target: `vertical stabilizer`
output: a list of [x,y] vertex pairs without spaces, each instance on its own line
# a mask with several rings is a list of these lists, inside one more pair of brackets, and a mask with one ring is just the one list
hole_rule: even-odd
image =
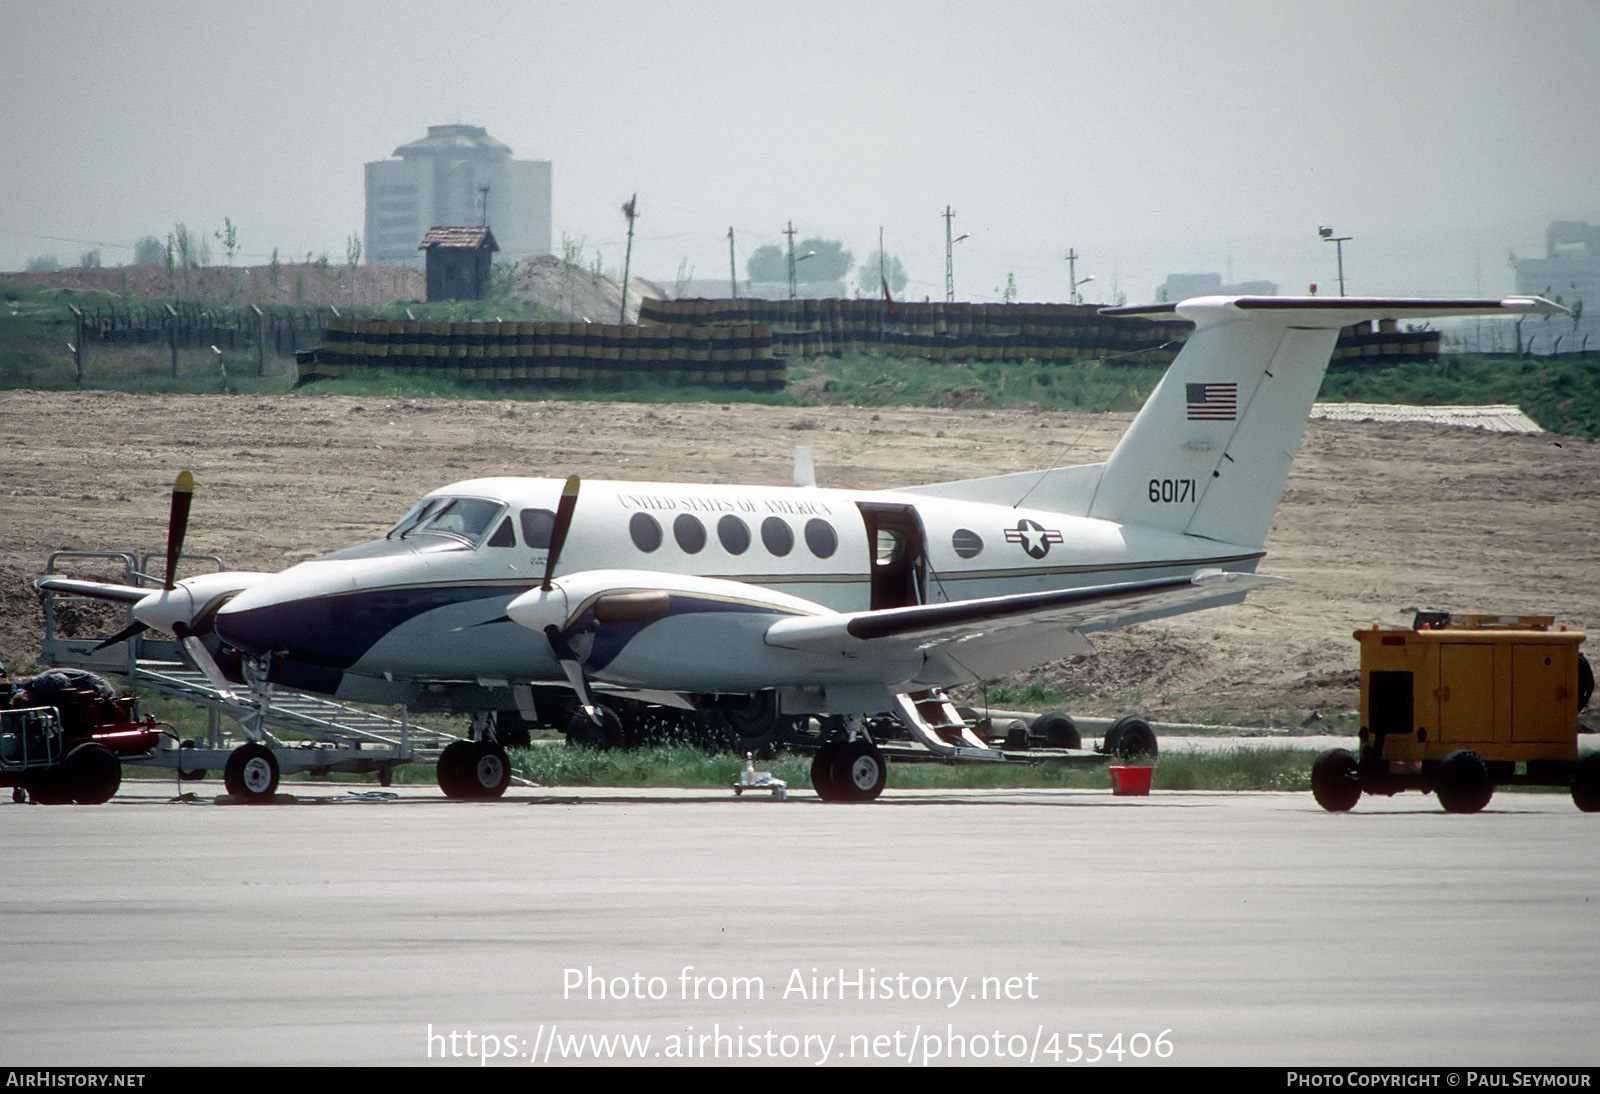
[[1088,510],[1090,516],[1258,548],[1264,541],[1341,327],[1362,321],[1449,315],[1542,313],[1562,310],[1543,299],[1440,301],[1360,298],[1204,297],[1162,307],[1107,309],[1104,314],[1192,320],[1196,328],[1107,461]]

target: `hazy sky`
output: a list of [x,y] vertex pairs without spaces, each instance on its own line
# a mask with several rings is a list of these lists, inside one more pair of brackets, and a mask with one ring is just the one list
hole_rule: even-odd
[[348,234],[363,230],[362,166],[447,121],[483,125],[519,157],[554,161],[554,226],[620,267],[624,199],[640,194],[634,271],[670,283],[685,260],[702,279],[728,275],[727,229],[735,228],[739,262],[792,221],[800,234],[842,239],[860,260],[876,247],[879,226],[913,278],[906,296],[943,298],[945,204],[955,208],[957,298],[996,299],[1011,272],[1023,301],[1067,298],[1067,248],[1076,248],[1087,299],[1149,300],[1167,272],[1206,272],[1336,292],[1334,248],[1316,237],[1319,223],[1355,238],[1344,246],[1350,293],[1465,293],[1510,290],[1508,254],[1539,255],[1549,219],[1600,220],[1600,0],[1430,0],[1061,2],[898,0],[480,2],[155,0],[149,3],[0,0],[0,269],[20,269],[31,255],[56,254],[66,265],[96,247],[107,265],[130,261],[133,241],[183,222],[208,234],[233,219],[247,263],[315,251],[342,261]]

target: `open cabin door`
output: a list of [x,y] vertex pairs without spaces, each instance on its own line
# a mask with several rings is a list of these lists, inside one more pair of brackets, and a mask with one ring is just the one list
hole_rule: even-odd
[[870,609],[877,610],[910,606],[925,603],[927,573],[925,536],[919,515],[913,506],[862,502],[857,504],[864,520],[870,552]]

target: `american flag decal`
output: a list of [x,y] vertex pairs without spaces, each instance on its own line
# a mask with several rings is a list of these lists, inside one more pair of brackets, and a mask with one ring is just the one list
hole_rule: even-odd
[[1234,421],[1237,417],[1237,382],[1220,383],[1186,383],[1187,421]]

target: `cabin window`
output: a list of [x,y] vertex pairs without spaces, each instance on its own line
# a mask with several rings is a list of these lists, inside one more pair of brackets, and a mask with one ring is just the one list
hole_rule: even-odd
[[889,565],[899,560],[904,553],[905,541],[901,533],[895,530],[880,527],[877,531],[875,549],[875,561],[881,565]]
[[549,547],[555,521],[555,513],[547,509],[523,509],[520,514],[520,520],[524,545],[530,548],[545,549]]
[[952,536],[952,547],[958,557],[965,559],[976,557],[983,549],[984,544],[980,536],[975,532],[968,529],[957,529]]
[[717,527],[718,538],[722,546],[729,554],[740,555],[747,550],[751,542],[751,535],[748,527],[743,520],[730,514],[720,518]]
[[491,537],[487,540],[487,547],[515,547],[515,539],[512,521],[509,516],[504,519]]
[[631,518],[629,524],[629,534],[636,548],[645,553],[655,552],[663,543],[663,533],[660,525],[654,517],[647,513],[637,512]]
[[838,545],[837,533],[828,522],[819,518],[813,518],[806,523],[804,530],[805,541],[812,554],[821,559],[829,558],[836,552]]
[[696,554],[705,547],[707,540],[706,529],[699,519],[689,514],[681,514],[674,519],[673,528],[674,537],[679,547],[688,554]]
[[770,553],[777,557],[784,557],[792,550],[794,543],[794,534],[788,523],[777,516],[765,518],[761,526],[761,536],[763,544]]

